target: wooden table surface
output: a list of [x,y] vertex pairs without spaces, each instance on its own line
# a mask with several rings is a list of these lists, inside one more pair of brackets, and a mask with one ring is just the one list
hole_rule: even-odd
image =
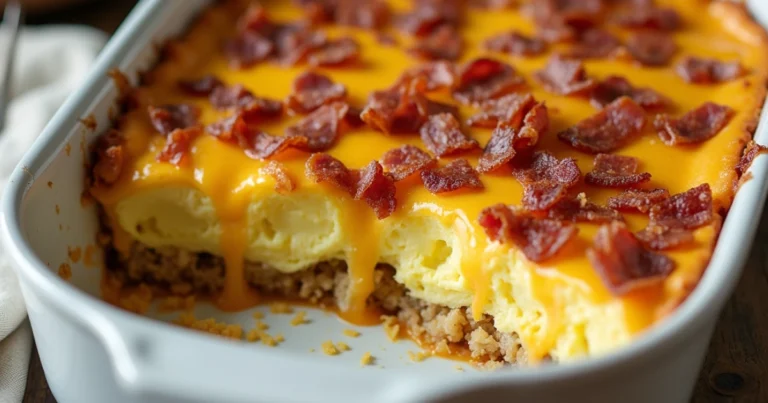
[[[709,351],[694,392],[693,403],[768,403],[768,248],[768,215],[764,214],[742,278],[733,296],[724,308],[710,346]],[[94,26],[108,32],[113,32],[137,0],[101,0],[48,14],[28,16],[27,22],[31,24],[64,23],[80,23]],[[49,389],[35,348],[31,359],[24,403],[52,403],[56,402]]]

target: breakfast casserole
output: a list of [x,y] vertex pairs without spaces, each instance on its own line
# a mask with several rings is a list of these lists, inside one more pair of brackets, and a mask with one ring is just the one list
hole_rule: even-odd
[[460,357],[488,366],[570,360],[616,350],[671,313],[694,290],[712,254],[723,219],[752,159],[764,149],[750,140],[765,93],[768,44],[765,33],[737,2],[699,0],[392,0],[266,0],[255,2],[228,0],[213,3],[183,37],[162,47],[159,64],[143,75],[137,88],[122,87],[125,96],[113,128],[93,142],[87,189],[99,206],[101,227],[98,239],[105,251],[103,290],[105,300],[138,312],[145,308],[124,296],[138,291],[148,298],[206,299],[228,312],[276,301],[305,304],[330,309],[352,324],[383,324],[393,337],[410,337],[431,353]]

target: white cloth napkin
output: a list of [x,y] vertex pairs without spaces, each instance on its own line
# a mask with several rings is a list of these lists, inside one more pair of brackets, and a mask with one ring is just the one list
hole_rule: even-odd
[[[55,112],[90,69],[98,53],[106,41],[106,34],[90,28],[70,26],[48,26],[23,29],[20,34],[12,82],[12,100],[9,106],[5,128],[0,133],[0,193],[5,188],[9,174]],[[32,345],[31,332],[26,316],[26,311],[16,276],[0,249],[0,403],[20,403],[25,389],[29,357]]]

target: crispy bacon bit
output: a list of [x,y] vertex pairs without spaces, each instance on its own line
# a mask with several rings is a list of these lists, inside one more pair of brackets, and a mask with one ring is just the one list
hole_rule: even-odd
[[740,160],[737,164],[735,168],[737,173],[740,177],[748,170],[751,165],[753,161],[759,154],[763,154],[768,153],[768,148],[764,146],[760,145],[756,143],[751,139],[744,149],[742,156]]
[[628,39],[626,45],[628,51],[637,62],[647,66],[663,66],[669,63],[676,52],[678,48],[671,36],[665,33],[657,31],[641,31],[632,34]]
[[603,0],[538,0],[530,3],[533,16],[538,24],[555,22],[578,29],[588,28],[597,23],[604,8]]
[[323,32],[311,30],[305,27],[284,26],[280,29],[275,36],[275,42],[277,58],[283,65],[293,66],[306,61],[309,54],[318,49],[320,49],[327,44],[328,38]]
[[226,109],[236,107],[243,107],[251,103],[256,97],[246,88],[242,84],[237,84],[232,86],[222,86],[214,87],[209,95],[209,101],[216,109]]
[[399,17],[398,25],[401,29],[415,36],[424,36],[429,34],[442,25],[447,25],[456,27],[461,23],[464,12],[464,1],[460,0],[420,0],[415,2],[413,11]]
[[566,54],[569,57],[582,59],[597,58],[605,58],[610,56],[617,49],[621,46],[621,42],[614,36],[605,30],[599,29],[590,29],[580,34],[578,40],[570,49]]
[[430,116],[427,122],[421,127],[420,132],[421,138],[426,147],[434,154],[438,157],[442,157],[457,154],[474,150],[479,148],[479,144],[473,139],[469,137],[461,131],[460,124],[453,114],[446,113],[442,113]]
[[241,31],[264,32],[272,28],[272,23],[267,14],[266,10],[260,5],[255,4],[250,6],[240,17],[237,22],[237,28]]
[[266,159],[291,148],[304,150],[308,148],[307,144],[308,142],[307,138],[287,135],[279,136],[274,136],[259,130],[248,130],[235,137],[239,145],[248,157],[254,159]]
[[94,164],[92,172],[94,184],[108,186],[114,183],[119,179],[125,160],[125,154],[123,148],[124,139],[116,130],[110,129],[107,133],[98,137],[94,143],[92,149]]
[[345,117],[349,108],[345,103],[337,102],[332,104],[322,106],[304,118],[295,125],[288,127],[285,132],[287,137],[302,137],[306,139],[306,150],[314,152],[328,150],[336,141],[339,135],[345,128]]
[[651,225],[636,233],[636,238],[648,248],[654,250],[668,250],[686,244],[693,242],[694,238],[692,231],[687,229],[677,228],[668,228],[660,226],[655,226]]
[[707,224],[712,221],[713,215],[712,193],[709,184],[702,184],[685,192],[674,195],[652,206],[650,213],[650,221],[655,225],[671,228],[680,228],[693,229]]
[[147,107],[151,123],[156,130],[162,134],[168,134],[177,129],[189,128],[198,124],[198,118],[201,111],[196,106],[188,104],[172,104],[174,105],[152,106]]
[[275,181],[275,190],[281,194],[287,194],[295,189],[295,184],[285,167],[280,162],[272,160],[260,169],[266,174],[270,175]]
[[487,50],[492,51],[509,53],[513,55],[528,56],[538,55],[544,53],[547,47],[546,42],[538,38],[526,36],[516,31],[512,31],[499,34],[487,39],[484,45]]
[[517,126],[521,122],[525,115],[536,102],[533,96],[529,93],[521,94],[513,93],[502,97],[481,102],[479,106],[480,111],[467,120],[467,124],[471,126],[478,127],[494,128],[501,122],[505,122],[512,126]]
[[422,74],[411,77],[402,77],[394,87],[384,91],[375,91],[370,95],[368,103],[359,117],[372,128],[387,133],[416,133],[429,116],[437,113],[448,113],[455,114],[457,109],[453,106],[428,100],[423,94],[426,90],[426,79]]
[[537,26],[537,37],[549,43],[572,42],[578,37],[577,31],[574,27],[567,25],[562,19],[554,18],[555,19],[540,20],[536,22]]
[[547,130],[549,122],[546,106],[542,103],[535,103],[520,112],[509,111],[516,114],[505,118],[510,119],[500,120],[484,150],[478,164],[478,171],[483,172],[494,171],[512,160],[517,152],[533,147],[538,141],[539,136]]
[[288,98],[286,103],[293,111],[304,114],[308,113],[322,106],[337,101],[341,101],[345,100],[347,93],[345,86],[334,82],[326,76],[321,74],[309,71],[301,74],[294,80],[292,93]]
[[317,183],[330,183],[352,195],[356,194],[356,185],[357,179],[343,163],[337,159],[325,153],[315,153],[310,156],[305,165],[306,176]]
[[728,124],[734,113],[733,109],[727,106],[720,105],[710,102],[706,102],[697,108],[676,119],[666,115],[658,115],[654,122],[657,133],[663,142],[668,145],[686,144],[703,142],[715,136]]
[[643,213],[648,213],[653,205],[669,198],[669,192],[665,189],[652,189],[648,190],[642,189],[627,189],[618,195],[608,198],[607,203],[609,207],[621,211],[637,211]]
[[283,105],[281,101],[265,98],[255,97],[252,101],[239,110],[246,122],[255,123],[267,119],[277,118],[283,115]]
[[479,178],[477,171],[471,167],[467,160],[463,159],[457,159],[442,167],[423,169],[420,174],[426,189],[435,194],[463,189],[483,189],[484,187]]
[[647,250],[627,228],[625,224],[618,222],[612,222],[601,227],[595,237],[593,247],[587,250],[587,255],[592,265],[610,291],[617,296],[621,296],[633,290],[659,283],[671,273],[675,266],[674,261],[663,255]]
[[645,125],[645,111],[628,97],[622,97],[608,105],[598,113],[578,123],[574,126],[558,133],[558,138],[578,150],[589,153],[608,153],[623,146],[640,133]]
[[452,27],[445,25],[435,30],[426,37],[418,39],[414,47],[410,48],[411,53],[421,59],[428,60],[447,60],[454,61],[460,58],[464,45],[461,35]]
[[522,205],[529,211],[545,211],[550,209],[566,196],[569,189],[578,183],[581,173],[573,157],[560,160],[545,152],[537,152],[533,155],[529,168],[513,170],[513,174],[524,186]]
[[633,87],[631,83],[623,77],[617,76],[610,76],[597,83],[590,95],[591,102],[595,107],[602,108],[619,98],[623,96],[627,96],[640,106],[646,109],[655,109],[665,107],[671,103],[668,99],[651,88],[639,88]]
[[378,0],[367,0],[363,1],[357,0],[339,0],[335,12],[335,20],[337,24],[357,27],[369,29],[375,29],[380,28],[388,23],[390,16],[390,10],[386,2]]
[[415,146],[409,145],[402,145],[404,146],[387,151],[381,159],[381,163],[386,170],[390,173],[395,181],[399,181],[404,179],[415,173],[419,172],[424,169],[430,168],[436,164],[436,160],[422,150]]
[[218,87],[223,87],[224,83],[218,78],[212,75],[207,75],[199,79],[193,80],[181,80],[177,83],[182,91],[189,95],[196,96],[208,96],[212,91]]
[[637,173],[638,163],[637,159],[632,157],[608,154],[598,154],[594,160],[594,166],[593,170],[585,175],[585,183],[597,186],[608,187],[633,187],[639,184],[647,182],[651,179],[651,174],[647,172]]
[[517,87],[524,83],[524,79],[509,65],[500,61],[488,58],[479,58],[468,63],[464,66],[459,74],[458,84],[453,93],[454,98],[463,103],[468,104],[476,103],[505,95],[513,91]]
[[182,165],[189,155],[192,141],[200,134],[200,127],[189,127],[176,129],[166,136],[166,142],[164,147],[158,155],[157,158],[158,161],[167,162],[177,166]]
[[361,170],[350,170],[340,161],[329,155],[322,153],[315,153],[306,162],[306,176],[318,183],[327,182],[347,192],[357,200],[363,200],[372,208],[379,219],[387,218],[396,209],[395,188],[394,181],[391,175],[384,172],[382,167],[377,161],[373,161],[367,166]]
[[267,59],[275,51],[275,47],[271,40],[256,32],[247,31],[243,31],[225,44],[224,51],[229,61],[230,66],[234,68],[245,68]]
[[625,12],[618,15],[615,19],[616,23],[622,26],[630,28],[651,29],[671,31],[679,28],[682,24],[682,20],[677,11],[671,8],[651,7],[633,7]]
[[443,88],[451,88],[454,84],[456,80],[456,71],[453,63],[442,61],[434,61],[436,62],[425,63],[406,71],[398,81],[398,85],[411,82],[417,79],[423,79],[425,83],[427,92]]
[[356,190],[354,196],[356,200],[364,200],[374,211],[378,219],[386,218],[394,212],[396,208],[396,201],[395,194],[396,190],[393,178],[390,174],[384,172],[382,167],[377,161],[373,161],[358,173],[359,180],[356,185]]
[[549,218],[564,221],[598,223],[605,223],[613,221],[623,221],[621,214],[611,208],[600,206],[588,201],[582,192],[577,197],[573,198],[564,199],[557,203],[548,213]]
[[551,219],[531,217],[502,204],[498,204],[484,209],[481,213],[478,220],[489,238],[494,241],[512,243],[519,247],[529,261],[540,263],[556,255],[578,232],[578,228],[574,225]]
[[329,40],[321,47],[312,51],[307,58],[308,63],[312,66],[337,66],[351,64],[358,60],[360,53],[360,45],[352,38],[345,37],[333,40]]
[[227,118],[215,122],[206,126],[206,132],[223,141],[234,141],[239,136],[248,131],[247,125],[240,114],[235,114]]
[[516,4],[516,0],[478,0],[471,2],[470,6],[471,6],[483,9],[497,10],[501,10],[505,9],[510,8]]
[[562,95],[574,95],[585,94],[594,87],[595,83],[592,79],[588,78],[582,62],[575,60],[569,60],[564,58],[558,54],[554,54],[549,60],[544,69],[536,72],[535,76],[538,80],[548,91]]
[[726,62],[719,61],[715,59],[708,59],[689,56],[683,59],[676,67],[677,73],[686,81],[690,83],[705,84],[719,83],[733,80],[745,74],[746,70],[738,61]]

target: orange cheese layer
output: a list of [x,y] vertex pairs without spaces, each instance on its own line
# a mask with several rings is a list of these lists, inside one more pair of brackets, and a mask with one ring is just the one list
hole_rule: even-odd
[[[233,6],[229,3],[206,11],[183,39],[171,44],[167,59],[149,73],[149,83],[133,92],[139,106],[120,119],[119,129],[127,141],[129,163],[119,182],[110,188],[93,189],[94,194],[118,227],[113,207],[124,198],[151,189],[172,186],[193,187],[211,198],[221,225],[221,252],[227,263],[225,288],[219,302],[222,309],[242,309],[256,302],[242,279],[246,231],[246,208],[253,199],[272,192],[272,177],[261,172],[264,162],[250,159],[238,148],[204,135],[195,141],[189,164],[179,167],[154,160],[165,140],[150,126],[146,106],[189,102],[202,108],[201,122],[207,125],[227,115],[211,108],[206,98],[191,98],[179,92],[176,81],[214,74],[229,84],[242,84],[259,96],[285,100],[291,90],[292,81],[305,67],[283,67],[269,61],[245,70],[230,69],[220,50],[220,43],[234,32]],[[678,116],[708,100],[732,107],[737,113],[728,126],[712,139],[698,145],[670,147],[662,143],[649,125],[642,137],[616,153],[639,158],[643,169],[653,175],[650,187],[664,187],[674,194],[706,182],[712,187],[717,211],[730,205],[736,176],[734,167],[750,134],[745,129],[753,122],[763,99],[768,54],[763,33],[735,6],[697,0],[657,1],[679,9],[686,27],[673,35],[681,50],[668,68],[645,68],[627,61],[609,59],[585,61],[587,74],[598,79],[613,74],[627,77],[635,86],[652,87],[672,99],[677,108],[670,113]],[[437,196],[428,192],[416,179],[397,183],[397,212],[386,220],[425,213],[443,217],[464,242],[460,270],[473,294],[472,311],[477,316],[483,313],[492,287],[486,257],[505,245],[490,244],[476,219],[483,208],[498,203],[519,204],[523,188],[507,174],[482,175],[485,191]],[[514,29],[533,35],[533,23],[518,11],[485,11],[471,9],[462,33],[467,45],[463,60],[488,55],[509,62],[526,78],[534,96],[549,106],[551,126],[537,147],[559,157],[575,157],[582,172],[591,171],[593,156],[579,153],[557,139],[554,134],[595,113],[595,109],[583,98],[556,96],[544,90],[532,77],[533,72],[543,67],[549,56],[517,57],[483,51],[482,42],[489,36]],[[523,340],[532,358],[544,356],[553,345],[564,310],[563,290],[576,288],[596,304],[617,302],[593,270],[584,254],[598,227],[579,224],[580,234],[564,253],[542,265],[527,264],[532,295],[542,304],[548,323],[545,337]],[[296,192],[329,194],[344,210],[342,226],[351,244],[347,257],[353,286],[347,317],[360,313],[373,286],[372,270],[379,255],[378,221],[367,206],[334,189],[308,181],[303,171],[307,153],[291,151],[278,157],[296,182]],[[719,229],[716,224],[696,230],[696,244],[670,253],[678,267],[663,284],[624,296],[620,301],[627,327],[636,332],[646,328],[680,302],[696,284],[712,252]],[[371,91],[387,88],[416,60],[405,51],[411,39],[399,35],[400,46],[381,46],[370,31],[341,27],[328,27],[329,35],[352,35],[362,44],[362,63],[352,68],[319,69],[323,73],[346,86],[352,104],[363,105]],[[421,146],[419,136],[389,136],[365,128],[344,134],[329,152],[351,168],[359,168],[405,142]],[[741,62],[751,73],[729,83],[708,86],[687,84],[674,72],[674,63],[686,54]],[[270,15],[278,21],[297,19],[300,13],[287,1],[264,1]],[[616,191],[583,186],[576,190],[585,192],[588,198],[601,204]],[[300,118],[292,117],[262,126],[268,133],[279,134]],[[645,227],[646,217],[630,214],[626,217],[633,231]],[[490,130],[472,128],[468,133],[484,145],[490,137]],[[116,246],[126,248],[130,241],[128,234],[117,234]],[[460,107],[462,119],[474,113],[471,107]],[[467,156],[471,164],[476,167],[478,154]],[[407,2],[396,1],[392,6],[402,9]],[[617,36],[626,37],[628,31],[616,30]],[[452,102],[447,93],[436,97]]]

